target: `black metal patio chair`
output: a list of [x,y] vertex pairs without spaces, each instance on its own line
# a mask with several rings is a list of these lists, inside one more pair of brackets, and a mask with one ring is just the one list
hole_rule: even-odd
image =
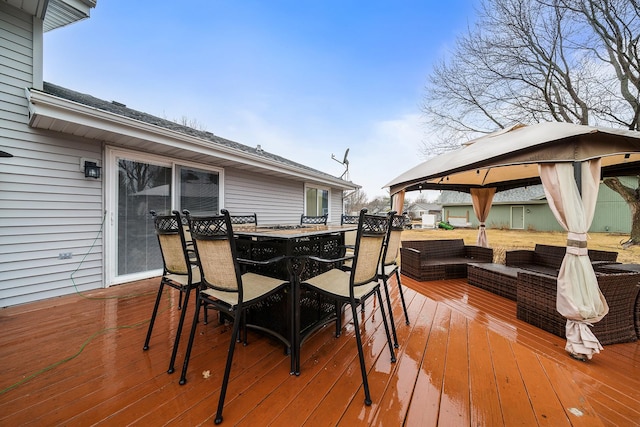
[[301,216],[300,225],[326,225],[328,220],[328,214],[317,216],[310,216],[302,214]]
[[230,215],[231,223],[234,225],[250,225],[252,224],[257,226],[257,215],[258,214],[254,213],[253,214],[241,215]]
[[[340,335],[339,328],[341,324],[341,308],[343,304],[347,304],[351,307],[364,391],[366,406],[371,405],[371,400],[367,376],[357,311],[357,306],[364,302],[371,295],[377,295],[378,301],[382,301],[378,276],[378,267],[380,262],[384,242],[390,221],[386,216],[367,215],[364,208],[360,213],[352,266],[350,272],[335,268],[303,281],[301,285],[340,302],[336,306],[336,335]],[[392,362],[396,362],[396,357],[385,312],[384,303],[377,304],[381,312]],[[337,260],[330,260],[314,257],[308,258],[322,262],[334,262]]]
[[[347,253],[351,252],[352,253],[355,246],[355,242],[357,233],[357,231],[349,231],[344,233],[344,243],[347,250]],[[347,215],[343,214],[341,217],[341,225],[358,224],[359,220],[359,215]]]
[[405,324],[410,325],[400,278],[399,267],[397,263],[401,240],[401,232],[405,229],[406,217],[403,215],[398,215],[394,212],[389,213],[390,223],[387,235],[385,239],[384,247],[378,273],[378,278],[382,280],[388,307],[392,333],[394,340],[394,346],[398,348],[398,343],[395,325],[388,288],[388,280],[395,274],[397,282],[405,318]]
[[[186,373],[195,335],[199,312],[201,306],[213,307],[233,318],[233,324],[225,369],[215,420],[216,424],[222,423],[222,414],[236,343],[247,309],[260,303],[286,286],[290,286],[289,282],[249,272],[242,274],[240,264],[253,265],[266,265],[284,260],[283,256],[265,261],[244,260],[237,257],[236,245],[229,212],[222,209],[222,215],[201,217],[193,217],[187,213],[187,218],[194,244],[202,279],[201,289],[197,294],[195,311],[180,382],[181,385],[186,383]],[[290,340],[275,335],[290,347]]]
[[[181,312],[174,340],[169,366],[168,373],[173,373],[176,356],[190,294],[192,290],[198,287],[201,281],[200,272],[197,262],[188,248],[188,242],[186,238],[182,218],[178,211],[173,211],[171,215],[158,215],[154,210],[151,213],[163,260],[163,272],[144,344],[143,349],[148,350],[151,337],[163,291],[166,285],[179,291],[180,295],[178,308]],[[184,293],[184,302],[182,298]]]

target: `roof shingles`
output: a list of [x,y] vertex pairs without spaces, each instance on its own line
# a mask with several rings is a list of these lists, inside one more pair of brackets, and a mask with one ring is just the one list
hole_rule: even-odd
[[113,101],[106,101],[93,96],[68,89],[45,81],[43,87],[43,92],[61,98],[87,106],[160,127],[171,130],[219,145],[242,151],[252,155],[302,169],[336,179],[337,177],[266,151],[261,148],[248,146],[234,141],[219,137],[210,132],[199,130],[165,119],[132,109],[121,103]]

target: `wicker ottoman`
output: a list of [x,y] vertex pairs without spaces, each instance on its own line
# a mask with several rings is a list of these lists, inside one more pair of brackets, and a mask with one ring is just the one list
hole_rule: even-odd
[[509,299],[515,301],[517,298],[517,276],[520,269],[513,267],[509,267],[502,264],[492,263],[470,263],[467,265],[468,279],[468,283],[472,285]]

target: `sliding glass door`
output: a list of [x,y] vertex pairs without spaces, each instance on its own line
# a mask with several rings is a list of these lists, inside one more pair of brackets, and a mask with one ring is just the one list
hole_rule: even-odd
[[217,170],[178,164],[158,158],[150,161],[135,154],[114,152],[111,158],[116,171],[113,175],[112,199],[112,228],[113,244],[109,244],[114,262],[107,261],[107,267],[110,271],[111,283],[118,283],[151,275],[162,269],[162,259],[150,213],[151,209],[159,214],[168,214],[174,209],[180,211],[187,208],[193,215],[217,214],[220,208],[221,196],[220,191],[221,171]]

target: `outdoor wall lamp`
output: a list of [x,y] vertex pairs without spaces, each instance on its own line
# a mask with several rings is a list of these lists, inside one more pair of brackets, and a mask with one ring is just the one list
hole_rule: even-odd
[[85,177],[97,179],[101,177],[100,176],[101,167],[96,164],[96,162],[86,161],[84,163],[84,169]]

